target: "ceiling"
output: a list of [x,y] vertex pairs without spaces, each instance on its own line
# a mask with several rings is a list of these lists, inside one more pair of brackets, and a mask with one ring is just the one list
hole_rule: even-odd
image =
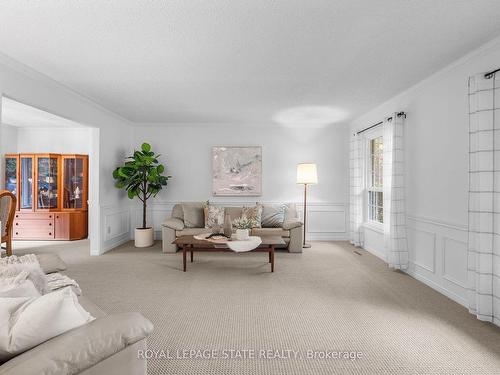
[[85,127],[78,123],[30,106],[16,101],[4,96],[1,99],[1,106],[2,124],[18,127],[39,128],[64,128]]
[[0,4],[0,51],[70,87],[129,120],[140,123],[270,124],[275,123],[317,125],[345,121],[360,115],[477,47],[500,34],[500,1],[496,0],[238,0],[174,0],[170,1],[94,0],[3,0]]

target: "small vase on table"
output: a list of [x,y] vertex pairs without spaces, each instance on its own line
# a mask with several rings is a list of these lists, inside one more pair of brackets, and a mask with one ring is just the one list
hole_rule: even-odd
[[224,220],[223,232],[226,237],[231,238],[232,232],[232,225],[231,218],[229,214],[226,214]]

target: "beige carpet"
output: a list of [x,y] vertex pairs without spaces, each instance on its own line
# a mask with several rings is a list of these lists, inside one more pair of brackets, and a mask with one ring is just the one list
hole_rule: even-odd
[[[83,241],[74,243],[16,243],[17,253],[57,251],[69,265],[68,274],[79,282],[85,294],[108,312],[140,311],[154,323],[155,330],[148,347],[171,352],[186,349],[234,350],[255,349],[257,357],[259,350],[296,350],[302,358],[294,359],[176,359],[150,360],[149,374],[434,374],[500,374],[500,328],[478,321],[462,307],[405,274],[388,270],[380,260],[363,251],[361,256],[354,253],[352,247],[345,242],[316,243],[302,254],[279,253],[276,257],[276,273],[270,274],[266,254],[197,254],[187,273],[181,272],[181,254],[161,254],[159,243],[146,250],[135,249],[130,242],[100,257],[88,257],[88,243]],[[334,359],[306,359],[307,350],[357,351],[363,354],[359,360]]]

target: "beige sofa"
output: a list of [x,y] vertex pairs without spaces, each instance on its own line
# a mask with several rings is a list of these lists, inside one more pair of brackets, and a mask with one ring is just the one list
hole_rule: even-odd
[[[256,236],[275,235],[281,236],[285,242],[284,246],[289,252],[298,253],[302,252],[302,244],[303,240],[302,223],[297,216],[294,207],[285,217],[285,219],[280,228],[272,227],[253,228],[251,234]],[[177,237],[185,235],[195,235],[208,232],[207,228],[200,227],[187,227],[184,218],[183,204],[176,204],[173,208],[171,217],[164,222],[162,226],[162,248],[164,253],[177,253],[178,247],[172,243]],[[226,213],[228,213],[233,220],[241,216],[242,207],[225,207]],[[200,210],[200,215],[202,215],[204,203],[200,202],[187,202],[187,204]]]
[[[73,374],[92,375],[147,375],[146,359],[139,359],[138,350],[146,350],[146,338],[151,334],[153,327],[151,322],[138,313],[124,313],[108,315],[84,296],[78,298],[81,305],[96,319],[88,324],[69,331],[53,338],[21,354],[0,365],[0,374],[5,375]],[[40,260],[41,267],[45,270],[44,266]]]

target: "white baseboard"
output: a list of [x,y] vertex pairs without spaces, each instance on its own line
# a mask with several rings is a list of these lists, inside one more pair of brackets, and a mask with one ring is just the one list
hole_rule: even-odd
[[385,262],[387,261],[385,254],[373,248],[368,246],[364,246],[363,249],[367,251],[373,255],[377,257]]
[[106,241],[103,243],[101,255],[108,251],[121,245],[131,240],[129,233],[128,232],[116,237],[115,237],[110,240]]
[[424,276],[415,272],[416,271],[406,270],[406,273],[421,282],[434,289],[459,304],[467,308],[468,306],[468,301],[463,297],[458,295],[438,284],[430,280]]

